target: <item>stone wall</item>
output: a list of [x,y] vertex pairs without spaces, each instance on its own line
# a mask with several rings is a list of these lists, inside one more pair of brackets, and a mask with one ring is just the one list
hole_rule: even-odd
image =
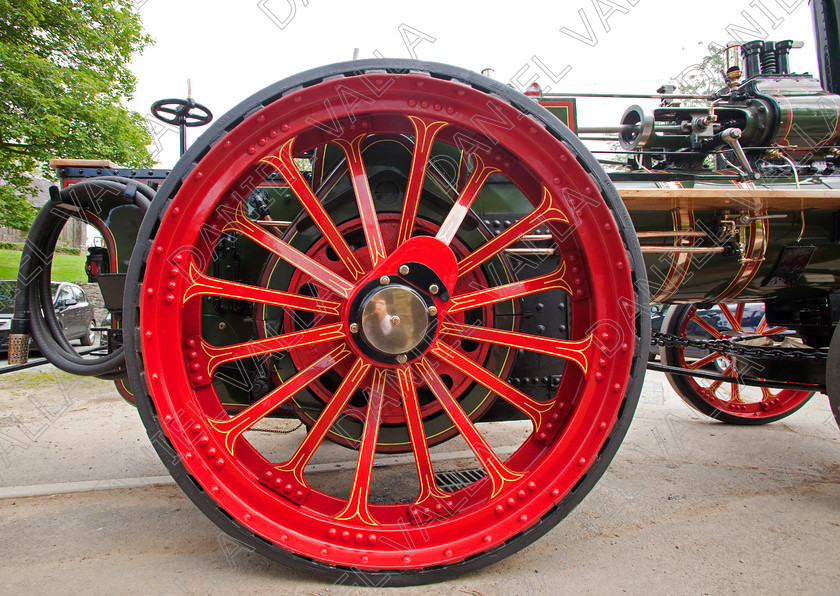
[[98,283],[81,283],[80,285],[86,294],[88,301],[94,309],[95,316],[97,325],[101,325],[108,311],[105,307],[103,299],[99,288]]

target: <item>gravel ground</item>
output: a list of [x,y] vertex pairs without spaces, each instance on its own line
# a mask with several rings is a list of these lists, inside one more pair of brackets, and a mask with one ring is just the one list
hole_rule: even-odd
[[[835,593],[838,577],[834,554],[840,547],[840,435],[822,394],[786,420],[762,427],[729,427],[707,419],[686,407],[659,373],[649,373],[633,425],[610,470],[583,503],[563,522],[535,544],[493,566],[440,585],[387,591],[412,594],[522,595],[552,593],[586,594],[621,593]],[[110,383],[68,376],[48,366],[3,376],[0,390],[0,533],[1,593],[172,594],[371,594],[381,590],[329,585],[266,560],[223,535],[174,486],[152,450],[136,412],[118,396]],[[345,449],[336,447],[321,455],[324,466],[353,459]],[[522,431],[514,424],[481,427],[490,435]],[[302,430],[269,438],[296,441]]]

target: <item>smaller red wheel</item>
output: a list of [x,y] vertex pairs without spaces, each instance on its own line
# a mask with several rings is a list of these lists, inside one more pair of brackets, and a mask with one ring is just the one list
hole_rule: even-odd
[[[666,373],[669,383],[685,402],[701,413],[725,423],[745,425],[770,423],[781,419],[795,412],[812,396],[813,392],[785,389],[772,389]],[[759,336],[768,340],[787,331],[784,327],[768,327],[764,314],[754,309],[750,312],[745,303],[731,304],[722,303],[707,311],[698,310],[694,305],[671,306],[663,319],[662,329],[666,334],[703,340]],[[692,353],[692,348],[664,346],[660,351],[663,365],[699,370],[708,365],[725,376],[738,377],[738,362],[722,352]]]

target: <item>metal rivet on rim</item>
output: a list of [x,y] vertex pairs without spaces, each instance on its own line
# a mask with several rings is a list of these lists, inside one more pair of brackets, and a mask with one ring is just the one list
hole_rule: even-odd
[[430,306],[428,309],[428,314],[431,316],[436,316],[438,311],[436,307],[434,306]]
[[382,276],[379,281],[381,285],[385,286],[390,284],[390,278],[387,276]]
[[399,269],[399,273],[402,275],[408,275],[410,271],[409,267],[406,265],[401,265]]
[[407,362],[407,356],[404,354],[399,354],[396,359],[398,363],[403,364]]
[[352,323],[349,325],[349,329],[351,333],[358,333],[359,331],[359,327],[358,323]]
[[429,292],[434,295],[436,295],[440,290],[439,286],[437,284],[433,284],[429,286]]

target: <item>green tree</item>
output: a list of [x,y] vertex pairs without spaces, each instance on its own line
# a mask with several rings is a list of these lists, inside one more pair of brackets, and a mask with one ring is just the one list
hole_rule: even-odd
[[30,181],[33,174],[54,177],[47,161],[55,157],[109,159],[127,167],[149,167],[153,162],[147,147],[151,138],[142,116],[126,108],[124,102],[132,98],[137,80],[127,66],[132,56],[153,41],[143,32],[142,23],[130,0],[0,0],[0,225],[27,230],[36,211],[26,199],[34,194]]
[[[722,73],[725,69],[725,48],[714,43],[707,45],[707,53],[699,63],[687,67],[671,81],[676,87],[678,93],[686,94],[711,95],[727,85]],[[689,101],[683,105],[691,105]],[[697,43],[702,46],[702,41]]]

